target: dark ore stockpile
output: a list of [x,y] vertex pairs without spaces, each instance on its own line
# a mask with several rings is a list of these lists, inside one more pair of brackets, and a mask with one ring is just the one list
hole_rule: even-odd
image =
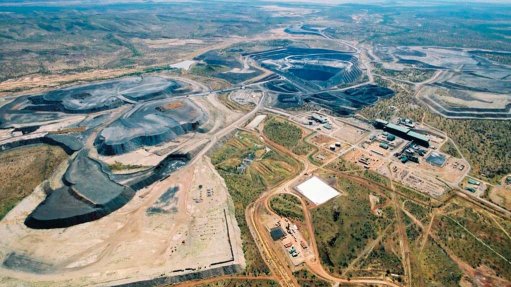
[[25,223],[28,227],[38,229],[67,227],[97,219],[102,217],[116,210],[124,205],[134,196],[135,192],[133,189],[123,186],[112,181],[105,170],[105,166],[100,163],[88,157],[86,150],[82,150],[77,155],[68,168],[62,179],[64,186],[58,189],[49,192],[47,197],[27,218]]
[[334,114],[343,116],[346,115],[350,115],[366,106],[374,104],[380,99],[390,98],[394,95],[394,91],[390,89],[375,85],[370,84],[342,91],[333,91],[320,93],[304,97],[304,102],[319,106],[331,110]]
[[298,109],[305,104],[318,106],[329,110],[334,114],[340,116],[350,115],[366,106],[371,105],[382,99],[390,98],[395,94],[393,90],[373,84],[368,84],[359,87],[343,90],[331,90],[323,92],[313,93],[276,93],[274,101],[274,106],[285,109]]
[[58,146],[62,148],[66,153],[70,155],[79,150],[83,148],[83,139],[82,135],[66,135],[52,134],[48,134],[43,137],[38,137],[16,141],[0,145],[0,151],[3,151],[11,149],[22,146],[34,144],[46,144]]
[[135,150],[143,146],[151,146],[159,144],[165,141],[172,140],[178,136],[196,130],[206,119],[206,113],[201,110],[198,106],[188,99],[177,99],[173,100],[163,100],[140,104],[131,111],[127,113],[106,128],[101,132],[96,140],[96,145],[99,153],[105,155],[113,155],[120,154]]
[[131,104],[150,99],[155,99],[182,93],[187,91],[187,86],[183,83],[173,80],[160,77],[150,76],[144,77],[129,77],[108,81],[72,87],[48,92],[40,95],[20,97],[8,104],[0,108],[0,128],[18,127],[36,123],[43,123],[60,119],[67,114],[83,114],[113,109],[117,108],[125,104]]
[[[27,218],[25,223],[28,227],[36,229],[62,228],[99,219],[122,207],[131,200],[137,190],[144,188],[159,180],[166,178],[173,172],[186,164],[191,158],[187,155],[170,155],[155,167],[143,172],[134,174],[113,175],[106,165],[89,157],[86,150],[82,150],[77,155],[66,171],[62,179],[64,186],[55,190],[47,190],[48,196]],[[127,184],[120,184],[121,180]]]

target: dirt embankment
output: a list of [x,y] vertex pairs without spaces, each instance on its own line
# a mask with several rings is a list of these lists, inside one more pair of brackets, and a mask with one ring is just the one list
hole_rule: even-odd
[[67,154],[59,147],[44,145],[32,145],[25,147],[17,148],[0,153],[0,173],[3,177],[0,181],[0,219],[4,217],[18,202],[31,193],[37,185],[50,175],[61,162],[67,158]]

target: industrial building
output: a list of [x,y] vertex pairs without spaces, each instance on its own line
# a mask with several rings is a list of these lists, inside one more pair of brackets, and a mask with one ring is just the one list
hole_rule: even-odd
[[379,119],[377,119],[373,122],[373,126],[378,129],[383,129],[388,123],[389,125],[388,121],[383,120]]
[[339,192],[324,182],[319,178],[314,176],[297,186],[296,189],[299,193],[306,197],[309,200],[315,204],[318,205],[322,204],[339,195]]
[[425,135],[417,132],[407,127],[390,123],[387,121],[378,119],[373,122],[373,126],[376,128],[381,129],[393,135],[403,138],[403,139],[412,141],[420,145],[425,147],[429,147],[429,138]]
[[479,186],[480,184],[480,182],[471,178],[469,178],[468,181],[468,183],[474,185]]
[[398,123],[406,126],[410,128],[415,128],[415,125],[412,120],[411,120],[407,118],[399,118],[398,121]]
[[326,124],[328,121],[329,120],[325,117],[321,115],[314,113],[311,115],[311,119],[321,124]]
[[285,236],[285,234],[281,227],[275,227],[270,230],[270,234],[273,240],[276,241],[277,241],[284,238]]
[[407,133],[408,137],[416,143],[425,147],[429,147],[429,138],[425,135],[411,130],[411,131]]

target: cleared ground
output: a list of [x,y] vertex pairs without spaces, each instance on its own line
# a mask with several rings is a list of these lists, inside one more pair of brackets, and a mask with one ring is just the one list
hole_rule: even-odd
[[490,201],[509,210],[511,210],[511,187],[510,185],[504,186],[497,185],[490,188],[490,189],[487,196]]
[[[139,192],[135,198],[119,210],[102,219],[63,230],[59,229],[40,231],[28,229],[23,223],[26,212],[37,205],[45,195],[41,191],[37,191],[29,196],[25,204],[17,206],[7,219],[1,222],[0,229],[5,236],[0,246],[0,253],[3,262],[0,272],[3,284],[9,286],[16,286],[28,280],[37,280],[55,286],[64,286],[84,284],[91,285],[108,283],[117,284],[151,279],[162,276],[172,276],[215,267],[225,268],[237,265],[240,271],[244,264],[238,225],[234,216],[234,210],[224,183],[207,158],[197,162],[180,170],[161,182]],[[217,270],[218,276],[228,271]],[[47,250],[54,250],[49,255]]]

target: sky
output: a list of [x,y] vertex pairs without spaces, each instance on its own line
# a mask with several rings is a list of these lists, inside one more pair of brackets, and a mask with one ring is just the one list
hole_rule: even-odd
[[[260,2],[287,3],[302,3],[325,4],[333,5],[350,3],[359,4],[383,4],[387,3],[407,5],[414,4],[443,3],[491,3],[499,3],[501,4],[506,3],[511,4],[511,0],[411,0],[413,1],[407,0],[259,0]],[[149,3],[154,2],[154,3],[177,2],[190,2],[197,1],[206,2],[212,0],[0,0],[0,4],[9,6],[26,5],[42,5],[40,4],[53,5],[78,4],[97,4],[120,3],[141,3],[145,2]],[[216,1],[227,1],[237,2],[244,1],[253,3],[253,0],[213,0]]]

